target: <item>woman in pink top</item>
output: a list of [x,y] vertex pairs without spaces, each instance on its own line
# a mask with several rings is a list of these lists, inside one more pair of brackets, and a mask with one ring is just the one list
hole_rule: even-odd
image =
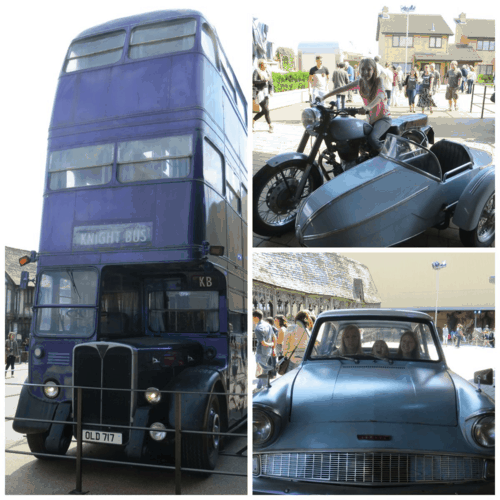
[[359,110],[363,110],[369,114],[369,123],[374,127],[367,140],[370,145],[377,153],[381,151],[383,147],[383,142],[379,138],[385,134],[392,124],[388,107],[387,98],[384,86],[381,79],[378,75],[376,64],[374,60],[370,58],[366,58],[361,60],[359,67],[360,78],[323,96],[323,101],[329,97],[348,90],[359,90],[363,100],[364,106]]

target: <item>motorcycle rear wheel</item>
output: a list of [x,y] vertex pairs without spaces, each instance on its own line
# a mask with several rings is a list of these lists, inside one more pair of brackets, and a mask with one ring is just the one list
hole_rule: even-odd
[[313,167],[304,187],[301,198],[298,203],[291,200],[299,184],[306,166],[305,161],[290,160],[277,167],[266,165],[253,176],[253,231],[262,236],[280,236],[293,230],[300,202],[307,197],[323,183],[321,174],[316,167]]

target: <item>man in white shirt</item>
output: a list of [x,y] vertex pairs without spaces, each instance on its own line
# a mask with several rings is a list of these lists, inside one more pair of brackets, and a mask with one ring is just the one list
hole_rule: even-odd
[[311,101],[314,102],[318,98],[321,100],[328,91],[329,70],[322,65],[322,57],[318,55],[316,58],[316,66],[312,67],[309,73],[308,86],[309,84],[309,92],[311,96]]
[[447,345],[449,332],[446,324],[445,323],[443,330],[443,345]]

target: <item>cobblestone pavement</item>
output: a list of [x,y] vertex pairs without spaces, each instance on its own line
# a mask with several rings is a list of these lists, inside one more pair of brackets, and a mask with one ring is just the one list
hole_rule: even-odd
[[[493,113],[484,111],[484,119],[480,119],[481,109],[475,105],[470,113],[471,96],[466,94],[459,94],[458,111],[447,111],[448,104],[444,97],[446,87],[442,86],[435,99],[438,106],[429,117],[429,122],[434,128],[436,140],[447,138],[494,154],[495,148],[494,140],[495,128]],[[303,134],[303,127],[300,120],[302,110],[310,106],[307,102],[272,111],[271,115],[274,125],[274,133],[269,133],[267,124],[263,121],[257,121],[253,135],[253,175],[257,172],[268,160],[277,154],[285,152],[295,151]],[[462,247],[459,237],[459,230],[452,222],[447,230],[430,229],[418,236],[398,245],[402,247]],[[279,237],[264,237],[253,233],[253,246],[261,248],[266,247],[295,247],[300,245],[293,231]],[[409,106],[391,106],[392,118],[408,114]],[[361,97],[355,93],[353,103],[347,104],[354,107],[361,105]],[[493,103],[489,103],[486,109],[492,110]],[[476,95],[474,102],[483,102]],[[311,140],[306,149],[307,154],[310,150]]]

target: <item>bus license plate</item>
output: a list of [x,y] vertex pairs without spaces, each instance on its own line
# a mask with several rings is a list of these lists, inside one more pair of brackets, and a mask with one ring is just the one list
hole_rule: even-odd
[[96,431],[82,430],[83,437],[83,441],[92,442],[106,443],[111,444],[122,445],[122,433],[112,433],[108,432]]

